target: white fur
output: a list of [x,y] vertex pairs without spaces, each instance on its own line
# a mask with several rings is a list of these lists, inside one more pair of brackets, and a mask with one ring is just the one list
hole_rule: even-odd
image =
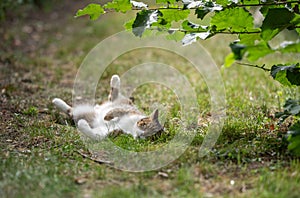
[[111,79],[111,81],[110,86],[114,88],[118,88],[119,90],[120,86],[120,79],[118,75],[113,75]]
[[[115,130],[121,130],[125,133],[127,134],[131,134],[135,139],[137,137],[144,132],[137,128],[136,123],[141,119],[145,117],[145,116],[135,114],[131,115],[123,116],[120,118],[115,118],[109,121],[105,121],[104,118],[107,113],[113,109],[125,105],[121,105],[111,102],[107,102],[101,105],[97,105],[93,108],[96,114],[96,118],[92,124],[92,128],[88,127],[82,128],[85,126],[81,126],[82,131],[79,129],[82,132],[89,136],[93,136],[94,137],[96,136],[101,139],[107,136],[107,135]],[[76,111],[75,109],[74,112]]]
[[69,112],[71,109],[72,108],[68,105],[62,100],[58,98],[56,98],[52,100],[52,103],[57,107],[63,112],[68,114],[71,112]]
[[129,108],[124,105],[112,102],[107,102],[101,105],[92,106],[90,105],[80,105],[73,108],[73,109],[62,100],[56,97],[52,102],[61,110],[66,113],[70,113],[68,111],[72,110],[72,115],[75,119],[81,115],[86,114],[95,114],[95,118],[89,124],[86,120],[82,119],[77,120],[77,124],[79,131],[83,133],[90,138],[95,139],[102,139],[115,130],[121,130],[127,134],[131,134],[135,138],[141,135],[144,132],[138,128],[135,124],[140,120],[146,116],[135,114],[115,118],[109,121],[104,120],[105,115],[110,111],[115,108],[119,108],[120,107],[125,108]]
[[[71,116],[75,121],[78,127],[79,131],[87,136],[92,139],[102,139],[112,132],[116,130],[120,130],[127,134],[131,134],[135,138],[143,136],[144,131],[143,131],[137,127],[137,122],[146,116],[138,113],[128,114],[126,116],[116,117],[109,121],[104,120],[104,117],[112,110],[117,108],[122,109],[132,110],[134,112],[139,112],[134,106],[120,102],[123,98],[125,97],[118,93],[118,98],[113,101],[109,101],[103,104],[94,106],[88,105],[80,105],[72,108],[66,103],[62,99],[56,98],[52,101],[55,106],[65,113]],[[120,79],[118,75],[113,75],[111,79],[110,86],[114,88],[120,89]]]

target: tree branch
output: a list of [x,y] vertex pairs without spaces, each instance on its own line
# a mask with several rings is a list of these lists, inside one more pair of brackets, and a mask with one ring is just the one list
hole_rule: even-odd
[[[254,34],[261,33],[261,31],[257,30],[259,31],[250,31],[252,32],[246,31],[240,31],[242,32],[235,31],[231,31],[227,30],[223,29],[225,30],[211,31],[211,34]],[[195,28],[195,30],[188,30],[177,28],[173,28],[166,30],[168,31],[172,31],[170,32],[174,31],[174,32],[176,31],[186,33],[205,33],[209,30],[208,29],[206,30],[202,29],[198,28],[200,29]],[[148,28],[151,30],[158,30],[158,31],[162,29],[156,28]]]
[[265,68],[265,64],[261,65],[262,66],[256,65],[255,65],[247,63],[236,62],[236,64],[244,66],[253,67],[261,69],[267,72],[270,72],[271,70],[272,69]]
[[[255,7],[260,6],[265,6],[280,5],[286,5],[288,3],[300,3],[300,0],[295,0],[293,1],[288,1],[274,2],[276,1],[272,2],[261,3],[253,4],[236,4],[236,7],[245,7],[252,6],[254,7],[257,6]],[[235,5],[233,4],[229,5],[229,8],[231,5]]]
[[[247,4],[237,4],[233,3],[229,5],[224,7],[225,8],[243,7],[253,7],[262,6],[285,5],[288,3],[300,3],[300,0],[292,0],[294,1],[290,1],[274,2],[261,3]],[[149,7],[148,10],[160,10],[169,9],[182,10],[185,8],[181,7],[171,7],[167,6],[169,7]],[[139,8],[133,7],[132,10],[141,10],[145,8]],[[188,9],[193,10],[200,8],[201,7],[196,7]]]

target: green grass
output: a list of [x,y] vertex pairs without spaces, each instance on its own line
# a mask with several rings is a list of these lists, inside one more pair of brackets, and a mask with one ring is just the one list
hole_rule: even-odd
[[[1,111],[0,156],[0,197],[169,197],[295,197],[299,196],[300,168],[299,161],[288,152],[285,137],[286,126],[278,126],[273,114],[280,109],[286,98],[297,95],[300,90],[284,89],[263,71],[236,65],[230,68],[222,70],[222,76],[226,88],[227,116],[222,132],[215,146],[207,156],[200,158],[197,153],[206,133],[210,118],[210,96],[204,80],[190,65],[166,52],[156,51],[148,52],[155,57],[164,57],[163,61],[184,72],[195,89],[200,111],[201,121],[194,139],[188,149],[178,159],[166,166],[157,170],[140,173],[133,173],[117,170],[105,164],[98,163],[82,156],[78,152],[87,152],[87,146],[81,138],[72,121],[53,107],[50,101],[55,97],[60,97],[71,103],[73,83],[77,70],[86,53],[105,37],[122,30],[123,15],[109,15],[96,22],[91,22],[86,19],[72,19],[72,12],[69,17],[63,17],[59,23],[50,22],[41,33],[41,43],[35,43],[37,49],[34,54],[24,46],[12,47],[14,39],[33,41],[19,29],[27,24],[37,27],[41,23],[33,19],[23,18],[14,22],[6,32],[6,38],[2,45],[6,50],[0,53],[0,61],[4,60],[8,68],[0,69],[0,76],[6,81],[1,81],[0,107]],[[130,151],[144,151],[155,150],[163,146],[179,133],[180,104],[172,91],[160,85],[139,86],[133,93],[138,107],[148,114],[151,112],[151,104],[158,103],[165,105],[166,131],[160,135],[145,140],[134,140],[130,135],[122,135],[108,138],[116,145]],[[143,51],[135,51],[124,55],[112,63],[103,76],[97,89],[97,98],[107,98],[110,76],[115,73],[123,74],[128,68],[143,62]],[[218,36],[202,43],[211,53],[219,67],[229,51],[227,44],[235,38]],[[63,39],[59,39],[59,34],[63,35]]]

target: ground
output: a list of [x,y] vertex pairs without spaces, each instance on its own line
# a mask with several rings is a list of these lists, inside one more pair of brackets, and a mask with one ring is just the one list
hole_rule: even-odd
[[[134,173],[118,170],[90,158],[88,154],[88,150],[71,120],[56,110],[50,102],[55,97],[60,97],[71,103],[73,83],[78,69],[84,57],[95,45],[108,36],[123,30],[122,24],[135,13],[125,15],[110,13],[93,23],[86,18],[73,18],[74,14],[78,8],[82,8],[85,3],[66,1],[65,3],[55,4],[42,10],[28,6],[21,8],[17,13],[9,14],[8,18],[1,24],[0,34],[1,38],[0,50],[0,129],[0,159],[0,197],[170,197],[299,197],[300,169],[299,159],[288,152],[285,136],[288,123],[278,126],[274,113],[280,110],[286,98],[298,94],[299,90],[285,89],[271,79],[269,75],[263,71],[237,65],[230,68],[222,69],[222,75],[226,90],[227,116],[221,135],[213,149],[207,156],[200,158],[197,153],[201,144],[210,119],[208,90],[202,79],[193,75],[192,69],[187,75],[195,89],[201,110],[196,136],[189,148],[176,160],[165,167],[156,170],[139,173]],[[167,114],[167,133],[155,139],[136,140],[124,135],[109,138],[123,148],[136,151],[153,149],[169,140],[176,132],[176,120],[180,108],[173,97],[169,97],[169,90],[160,89],[159,93],[151,91],[156,87],[140,87],[135,94],[136,104],[147,112],[152,101],[171,101],[171,113]],[[116,61],[105,74],[98,90],[100,97],[105,98],[108,92],[109,76],[114,73],[121,73],[129,67],[141,61],[139,51],[123,56],[122,62]],[[201,43],[209,50],[220,68],[225,56],[229,51],[228,44],[234,37],[220,36]],[[264,60],[271,63],[285,57],[278,56]],[[177,64],[166,53],[170,64]],[[87,154],[86,158],[81,154]]]

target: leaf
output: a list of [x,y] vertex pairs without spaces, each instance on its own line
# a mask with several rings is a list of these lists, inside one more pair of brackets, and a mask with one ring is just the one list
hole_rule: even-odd
[[290,127],[288,131],[288,134],[292,136],[296,136],[300,135],[300,121],[297,122]]
[[169,40],[173,40],[177,42],[182,40],[184,38],[185,34],[183,32],[177,31],[171,31],[173,32],[169,32],[171,33],[165,37]]
[[211,36],[210,31],[206,31],[208,32],[196,33],[192,33],[186,34],[182,40],[182,45],[185,46],[197,41],[197,38],[199,38],[203,40],[204,40],[210,36],[210,34]]
[[85,8],[81,9],[78,10],[75,16],[75,17],[79,17],[85,15],[89,15],[91,20],[95,20],[98,19],[101,14],[105,13],[104,9],[99,4],[95,4],[91,3],[92,4],[87,5]]
[[244,54],[244,50],[246,47],[246,45],[241,44],[237,42],[232,42],[234,43],[230,43],[230,45],[229,45],[231,49],[232,53],[233,51],[234,59],[236,60],[240,60],[242,59]]
[[186,20],[184,21],[183,21],[181,25],[184,30],[194,32],[192,31],[196,31],[200,32],[203,31],[207,31],[208,29],[208,27],[207,26],[203,26],[198,24],[193,23],[187,20]]
[[225,6],[232,4],[234,1],[230,0],[216,0],[216,3],[220,5]]
[[[271,53],[274,53],[274,49],[273,51],[269,46],[268,43],[262,41],[255,45],[247,44],[249,45],[244,44],[239,41],[238,42],[234,42],[230,44],[230,47],[232,51],[235,55],[235,59],[237,60],[241,60],[245,54],[248,60],[253,62],[254,61],[258,60],[258,59],[267,55]],[[243,41],[246,43],[253,43],[250,38],[249,40],[248,40],[244,38],[243,37]]]
[[212,25],[216,26],[216,30],[229,30],[233,32],[243,32],[252,31],[254,26],[253,23],[253,18],[251,14],[249,12],[242,8],[236,8],[232,9],[228,9],[224,10],[221,12],[216,12],[214,16],[212,17],[211,21],[211,25]]
[[287,148],[295,154],[299,156],[300,156],[300,121],[298,121],[298,122],[294,124],[289,128],[288,132],[289,136],[288,135],[288,140],[290,143]]
[[191,34],[186,34],[182,40],[182,45],[185,46],[191,44],[192,44],[192,43],[197,41],[197,37],[196,33],[189,33]]
[[230,54],[226,56],[224,65],[225,67],[229,67],[234,63],[236,59],[235,60],[235,55],[233,52],[231,53]]
[[247,49],[246,49],[248,53],[247,57],[249,61],[254,61],[258,60],[258,59],[263,57],[274,52],[267,43],[262,41],[262,42],[259,43],[255,45],[251,46],[247,46]]
[[300,86],[300,64],[298,63],[296,64],[287,66],[283,65],[273,65],[271,69],[271,75],[274,79],[278,81],[282,84],[286,86],[288,86],[295,85]]
[[285,103],[283,107],[284,107],[284,111],[282,112],[277,112],[275,113],[275,117],[280,119],[279,124],[283,123],[285,119],[289,117],[290,116],[300,116],[300,100],[287,99]]
[[288,9],[284,8],[270,8],[268,11],[266,16],[261,27],[262,32],[261,35],[262,39],[266,40],[264,41],[268,41],[270,40],[278,34],[279,32],[288,27],[291,26],[291,21],[294,17],[294,13],[290,12]]
[[138,12],[134,21],[132,25],[132,30],[135,36],[137,36],[141,37],[144,32],[146,28],[150,28],[150,27],[153,23],[157,22],[159,12],[158,11],[158,10],[153,11],[151,10],[143,10],[139,12]]
[[174,0],[156,0],[156,3],[159,4],[174,4],[178,1]]
[[113,9],[117,12],[121,12],[124,13],[128,11],[129,10],[131,10],[132,6],[130,2],[130,0],[113,0],[112,2],[108,2],[108,3],[104,5],[104,8],[109,9]]
[[162,15],[161,17],[167,21],[170,22],[174,21],[177,22],[179,21],[187,18],[190,12],[190,10],[170,9],[164,9],[160,10],[160,11]]
[[206,10],[198,8],[195,10],[195,14],[198,16],[196,17],[201,19],[201,20],[211,11],[207,10]]
[[124,26],[126,30],[131,30],[133,27],[133,23],[134,25],[135,18],[134,18],[130,20],[125,23]]
[[286,42],[281,43],[279,48],[277,50],[283,53],[299,53],[300,51],[300,43],[299,41],[295,43],[294,42],[290,42],[284,41]]
[[[299,27],[300,25],[300,18],[299,9],[297,6],[298,12],[298,14],[295,14],[295,16],[291,22],[292,23],[294,27],[296,26]],[[300,28],[296,28],[295,29],[298,34],[299,36],[300,34]]]
[[148,7],[148,5],[142,2],[138,2],[136,1],[130,0],[130,3],[135,7],[140,9],[143,8],[147,9]]
[[200,1],[188,0],[182,0],[183,3],[185,8],[190,9],[201,7],[205,6],[204,5],[204,2]]
[[297,136],[293,137],[290,136],[288,140],[290,143],[288,146],[288,149],[291,151],[299,153],[296,155],[300,154],[300,135]]
[[296,100],[288,99],[285,104],[284,106],[284,110],[286,111],[291,115],[300,116],[300,101],[298,100]]
[[240,43],[247,45],[255,45],[256,42],[261,40],[260,34],[258,33],[256,34],[241,34],[239,35]]

